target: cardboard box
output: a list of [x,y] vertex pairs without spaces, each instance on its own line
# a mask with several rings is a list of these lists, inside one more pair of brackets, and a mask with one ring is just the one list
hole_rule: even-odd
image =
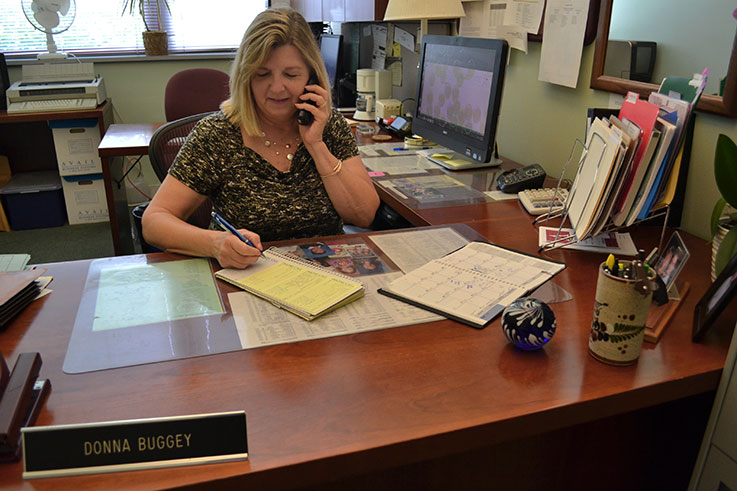
[[64,176],[62,180],[63,193],[70,225],[103,222],[108,221],[109,217],[103,178],[103,174],[92,174],[88,175]]
[[67,220],[61,181],[59,175],[56,171],[37,171],[20,173],[13,175],[9,182],[0,189],[0,196],[12,230],[19,230],[63,226]]
[[60,120],[50,121],[49,124],[52,129],[54,143],[60,176],[79,175],[101,173],[102,169],[101,159],[98,155],[98,147],[101,139],[97,119],[74,119],[70,120]]

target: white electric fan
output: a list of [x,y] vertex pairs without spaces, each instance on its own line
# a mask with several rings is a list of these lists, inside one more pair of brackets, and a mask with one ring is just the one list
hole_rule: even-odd
[[57,47],[52,36],[64,32],[70,28],[76,16],[76,9],[75,0],[21,0],[22,8],[25,16],[34,28],[46,34],[47,44],[47,52],[38,54],[37,59],[47,61],[66,59],[67,57],[66,53],[61,52],[57,52]]

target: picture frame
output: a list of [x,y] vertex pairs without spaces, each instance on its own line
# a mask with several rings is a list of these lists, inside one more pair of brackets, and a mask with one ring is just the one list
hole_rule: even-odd
[[700,341],[719,315],[734,297],[737,292],[737,254],[729,262],[715,280],[697,304],[694,311],[694,321],[692,335],[692,341],[696,342]]
[[690,253],[680,235],[677,231],[674,231],[667,243],[664,249],[653,266],[665,285],[667,290],[671,288],[684,266],[690,256]]

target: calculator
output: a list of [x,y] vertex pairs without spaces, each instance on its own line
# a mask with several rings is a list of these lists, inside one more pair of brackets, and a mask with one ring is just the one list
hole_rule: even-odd
[[[532,215],[540,215],[552,211],[554,212],[562,210],[564,203],[568,197],[568,190],[563,188],[558,189],[558,197],[555,196],[556,188],[540,188],[536,189],[529,189],[518,192],[519,200],[528,212]],[[551,210],[551,202],[553,206]]]

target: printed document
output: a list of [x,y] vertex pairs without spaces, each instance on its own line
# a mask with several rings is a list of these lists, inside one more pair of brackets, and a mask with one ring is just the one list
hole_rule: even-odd
[[516,299],[531,292],[565,268],[565,264],[522,253],[483,242],[471,242],[460,249],[446,256],[432,261],[393,281],[381,289],[381,293],[478,328],[483,328]]
[[578,78],[589,7],[589,0],[548,0],[544,22],[543,37],[539,70],[539,80],[574,88],[576,87]]
[[243,349],[349,334],[442,320],[442,317],[378,294],[377,290],[385,283],[399,277],[402,273],[395,272],[365,278],[367,289],[365,296],[341,308],[312,321],[306,321],[245,292],[232,293],[228,295],[241,344]]

